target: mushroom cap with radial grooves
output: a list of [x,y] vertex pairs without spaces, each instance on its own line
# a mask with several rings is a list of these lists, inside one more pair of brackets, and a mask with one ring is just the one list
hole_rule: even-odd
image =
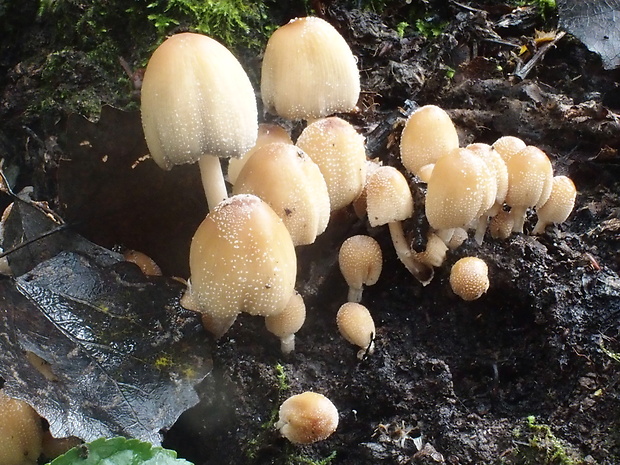
[[283,311],[293,293],[296,276],[296,255],[290,235],[282,221],[268,205],[256,196],[243,194],[233,196],[218,205],[199,226],[192,240],[190,251],[191,286],[189,290],[193,310],[200,311],[218,319],[233,318],[241,312],[264,316],[273,315]]
[[313,243],[318,235],[325,231],[330,217],[330,201],[326,183],[318,167],[309,156],[296,146],[280,142],[275,142],[260,147],[245,164],[238,177],[233,189],[233,194],[254,194],[268,203],[283,221],[290,233],[295,245],[304,245]]
[[412,216],[414,207],[412,195],[407,181],[401,172],[395,168],[390,166],[379,166],[367,179],[365,185],[368,220],[371,226],[375,227],[397,221],[402,221]]
[[409,172],[419,176],[421,167],[434,163],[444,154],[451,152],[459,147],[458,135],[455,127],[447,112],[436,105],[426,105],[419,108],[409,116],[401,135],[400,150],[401,160],[404,166]]
[[283,402],[279,409],[279,419],[275,426],[283,436],[293,443],[300,444],[310,444],[327,438],[337,429],[339,417],[337,409],[329,399],[321,394],[307,391],[290,397]]
[[342,274],[349,286],[356,289],[360,289],[365,285],[374,285],[379,278],[382,270],[382,251],[377,241],[371,237],[366,235],[355,235],[345,240],[341,246],[339,253],[339,266]]
[[323,19],[316,17],[293,18],[289,23],[278,28],[269,39],[266,47],[262,64],[261,81],[261,95],[266,109],[288,119],[314,119],[324,117],[337,112],[347,112],[355,108],[360,92],[360,80],[356,60],[345,40],[336,29]]
[[489,288],[488,267],[484,261],[476,257],[464,257],[457,261],[453,266],[450,273],[450,284],[453,292],[464,300],[469,301],[475,300],[482,296]]
[[366,176],[366,156],[364,138],[350,123],[338,117],[329,117],[314,121],[303,130],[296,143],[318,166],[326,182],[329,194],[331,210],[337,210],[346,206],[354,201],[362,192]]
[[192,33],[181,33],[170,37],[157,48],[148,62],[141,91],[141,110],[144,133],[151,156],[161,168],[171,169],[173,165],[196,162],[204,154],[222,157],[239,157],[254,145],[258,128],[256,100],[254,91],[247,75],[240,64],[228,49],[215,40],[203,35]]
[[461,148],[439,158],[435,164],[428,186],[425,207],[426,215],[430,225],[437,230],[465,227],[480,216],[484,210],[485,203],[489,197],[489,189],[496,185],[495,179],[484,161],[467,149]]

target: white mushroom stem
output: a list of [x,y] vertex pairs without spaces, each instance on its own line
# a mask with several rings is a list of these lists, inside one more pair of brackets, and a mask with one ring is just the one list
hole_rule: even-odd
[[427,285],[432,280],[434,272],[432,267],[428,267],[417,259],[412,252],[406,240],[402,226],[402,222],[398,221],[388,223],[390,233],[395,250],[399,259],[414,277],[424,285]]
[[210,212],[221,202],[229,197],[228,196],[220,161],[218,156],[204,155],[198,161],[200,169],[202,183]]
[[527,206],[517,205],[519,206],[512,206],[510,211],[510,215],[514,221],[512,232],[519,233],[523,233],[523,231],[527,209]]
[[349,302],[353,302],[357,303],[361,302],[361,301],[363,294],[363,287],[361,288],[357,288],[349,287],[348,296],[347,298]]
[[284,354],[288,354],[294,351],[295,349],[295,335],[294,333],[287,336],[285,336],[280,339],[281,345],[281,352]]

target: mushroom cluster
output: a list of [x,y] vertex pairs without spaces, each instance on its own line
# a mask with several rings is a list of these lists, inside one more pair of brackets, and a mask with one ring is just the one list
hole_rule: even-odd
[[[460,148],[457,131],[447,112],[433,104],[421,107],[406,120],[399,144],[401,162],[409,177],[394,166],[385,166],[368,159],[364,138],[342,113],[354,111],[361,91],[357,62],[344,38],[325,20],[313,17],[297,18],[277,29],[268,41],[262,63],[260,91],[264,109],[280,118],[299,121],[302,129],[296,142],[282,126],[266,123],[259,125],[253,88],[241,65],[223,45],[201,34],[183,33],[168,38],[153,54],[146,70],[142,92],[142,122],[151,157],[164,169],[198,160],[210,212],[195,232],[190,248],[190,275],[181,305],[201,313],[204,326],[217,337],[223,336],[241,312],[264,317],[267,330],[280,339],[281,351],[286,355],[295,349],[295,336],[304,323],[307,310],[302,296],[294,290],[297,268],[296,247],[313,243],[326,229],[334,211],[352,207],[372,233],[387,225],[397,257],[420,284],[427,285],[450,251],[468,238],[468,230],[475,229],[474,239],[481,244],[488,228],[494,238],[522,232],[528,209],[534,208],[539,217],[533,233],[543,233],[547,224],[564,221],[572,210],[576,193],[574,185],[566,176],[554,176],[551,162],[543,151],[509,135],[491,145],[478,143]],[[334,325],[346,341],[358,347],[359,359],[375,351],[376,327],[369,308],[361,304],[364,286],[374,285],[380,279],[383,257],[379,243],[369,235],[359,234],[345,240],[339,250],[339,266],[349,289],[347,300],[338,310]],[[338,426],[338,411],[325,396],[307,391],[283,402],[277,427],[291,442],[305,444],[327,438]],[[467,257],[453,264],[449,282],[454,293],[467,301],[480,298],[489,288],[488,266],[479,258]],[[430,227],[423,252],[414,251],[402,225],[415,211],[410,184],[412,176],[426,184],[425,216]],[[218,157],[232,157],[225,179]]]

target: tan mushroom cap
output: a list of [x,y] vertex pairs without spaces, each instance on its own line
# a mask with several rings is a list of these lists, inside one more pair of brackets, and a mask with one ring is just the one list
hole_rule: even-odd
[[215,40],[203,35],[192,33],[181,33],[170,37],[157,48],[148,62],[141,91],[141,108],[143,129],[151,156],[163,169],[169,169],[174,165],[194,162],[206,154],[222,157],[239,157],[254,145],[258,126],[255,94],[249,79],[241,65],[228,49]]
[[355,302],[347,302],[340,307],[338,311],[336,320],[339,331],[344,338],[348,342],[361,348],[358,354],[358,358],[362,358],[366,354],[372,354],[374,350],[374,337],[376,333],[374,321],[368,309],[364,306]]
[[561,223],[565,221],[573,210],[576,198],[576,188],[572,180],[565,176],[555,176],[553,179],[552,190],[549,198],[542,206],[536,210],[538,218],[538,221],[533,231],[533,234],[542,234],[548,224],[555,223]]
[[357,61],[347,43],[334,27],[324,20],[317,17],[303,17],[294,19],[277,29],[268,41],[263,58],[261,80],[261,95],[266,109],[288,119],[314,119],[324,117],[337,112],[347,112],[354,109],[358,100],[360,91],[360,80]]
[[495,177],[490,171],[486,163],[480,158],[467,149],[461,148],[439,158],[435,164],[428,186],[425,207],[426,215],[430,225],[437,231],[462,227],[466,227],[473,221],[478,218],[490,207],[489,200],[494,198],[495,194],[489,195],[496,187]]
[[318,166],[326,182],[330,199],[331,211],[337,210],[346,206],[352,202],[361,194],[366,176],[366,156],[364,138],[350,123],[338,117],[329,117],[314,121],[303,130],[296,143]]
[[306,316],[306,309],[304,301],[300,293],[294,292],[283,311],[275,315],[265,317],[265,322],[267,330],[281,339],[281,349],[284,354],[292,352],[295,348],[295,335],[304,324]]
[[325,180],[319,168],[309,156],[297,146],[280,142],[275,142],[260,147],[245,164],[238,177],[233,189],[233,194],[254,194],[271,206],[284,223],[291,235],[294,245],[304,245],[313,243],[318,235],[325,231],[330,217],[330,200]]
[[252,155],[257,150],[263,146],[274,142],[293,143],[287,131],[282,127],[275,124],[261,123],[258,127],[258,133],[255,145],[241,156],[240,158],[232,158],[229,162],[227,174],[228,174],[228,181],[234,185],[239,173],[247,161]]
[[2,441],[2,447],[0,447],[0,465],[35,465],[42,451],[42,434],[41,419],[34,409],[28,403],[9,397],[0,389],[0,437]]
[[523,225],[527,208],[542,206],[549,198],[553,184],[553,169],[550,161],[545,153],[540,149],[534,146],[528,146],[519,152],[511,156],[507,163],[509,178],[509,186],[505,201],[507,205],[511,207],[511,214],[514,220],[513,232],[523,232]]
[[509,238],[513,231],[514,224],[514,220],[510,212],[504,211],[502,210],[496,215],[491,219],[489,226],[489,230],[493,238],[498,239],[505,239]]
[[294,395],[285,400],[280,407],[278,421],[275,426],[283,436],[293,443],[298,444],[308,444],[323,440],[330,436],[337,428],[339,419],[338,410],[330,400],[322,394],[307,391],[300,394]]
[[447,113],[439,107],[434,105],[424,105],[411,114],[406,123],[401,136],[400,149],[401,160],[406,169],[417,176],[420,176],[420,169],[426,165],[434,163],[443,155],[452,152],[460,146],[455,126]]
[[402,221],[412,216],[413,212],[413,198],[407,181],[403,174],[395,168],[390,166],[379,166],[366,178],[365,188],[368,219],[371,226],[375,227],[397,221]]
[[489,288],[488,267],[484,261],[476,257],[464,257],[457,261],[453,266],[450,273],[450,284],[453,292],[464,300],[469,301],[475,300],[481,297]]
[[366,235],[355,235],[345,240],[340,248],[338,257],[340,270],[349,287],[348,301],[360,302],[364,285],[374,285],[379,278],[382,270],[383,261],[381,248],[377,241],[371,237]]
[[526,147],[526,143],[521,139],[517,137],[513,136],[502,136],[495,141],[491,146],[498,152],[505,162],[509,160],[511,156],[521,151]]
[[296,276],[296,254],[290,235],[283,222],[269,206],[256,196],[244,194],[233,196],[218,205],[199,226],[192,240],[190,251],[190,267],[191,277],[182,303],[186,308],[204,313],[212,325],[211,329],[218,337],[225,332],[239,313],[244,312],[254,315],[269,316],[282,312],[293,293]]

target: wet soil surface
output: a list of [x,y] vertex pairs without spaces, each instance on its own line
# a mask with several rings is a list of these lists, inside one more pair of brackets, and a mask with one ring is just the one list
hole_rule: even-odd
[[[603,71],[598,58],[568,36],[557,42],[523,79],[513,75],[531,57],[506,43],[521,44],[532,35],[541,18],[525,15],[509,27],[498,27],[501,11],[465,8],[454,3],[442,16],[447,22],[443,34],[434,40],[415,35],[401,37],[375,13],[328,6],[324,16],[340,29],[359,58],[363,90],[359,114],[343,115],[366,135],[370,155],[399,168],[398,141],[408,100],[420,104],[438,104],[448,111],[458,128],[462,145],[475,141],[491,143],[501,135],[514,135],[547,151],[556,173],[571,176],[579,192],[571,218],[540,236],[517,234],[504,241],[487,237],[481,246],[470,239],[452,252],[426,288],[416,282],[396,258],[387,229],[373,228],[349,211],[335,213],[326,232],[315,244],[299,248],[298,289],[305,298],[309,317],[297,336],[297,351],[286,357],[279,352],[279,341],[265,330],[263,321],[243,315],[223,338],[213,344],[213,372],[199,387],[202,401],[184,414],[165,436],[164,445],[197,464],[331,463],[336,464],[522,464],[620,464],[620,277],[620,132],[617,71]],[[364,290],[363,303],[372,311],[377,329],[375,353],[359,361],[355,349],[338,334],[334,318],[348,291],[337,267],[337,251],[344,238],[362,233],[376,237],[384,252],[384,267],[379,283]],[[308,389],[327,395],[341,411],[339,429],[329,439],[311,446],[293,447],[273,429],[274,414],[285,397]],[[448,282],[449,268],[458,258],[470,255],[484,259],[490,268],[490,289],[481,299],[468,303],[453,295]],[[43,175],[62,158],[72,158],[65,150],[81,136],[65,125],[46,135],[60,138],[60,145],[40,152],[52,158],[34,169],[35,191],[53,194],[51,204],[58,202],[55,181]],[[404,226],[415,247],[421,248],[426,227],[422,204],[425,185],[408,176],[417,200],[415,217]],[[161,254],[170,275],[186,273],[169,252]],[[127,115],[137,132],[127,136],[140,146],[139,114]],[[536,217],[530,214],[525,229],[531,231]],[[111,141],[120,129],[105,127]],[[110,232],[107,245],[122,242]],[[195,218],[184,222],[192,228]]]

